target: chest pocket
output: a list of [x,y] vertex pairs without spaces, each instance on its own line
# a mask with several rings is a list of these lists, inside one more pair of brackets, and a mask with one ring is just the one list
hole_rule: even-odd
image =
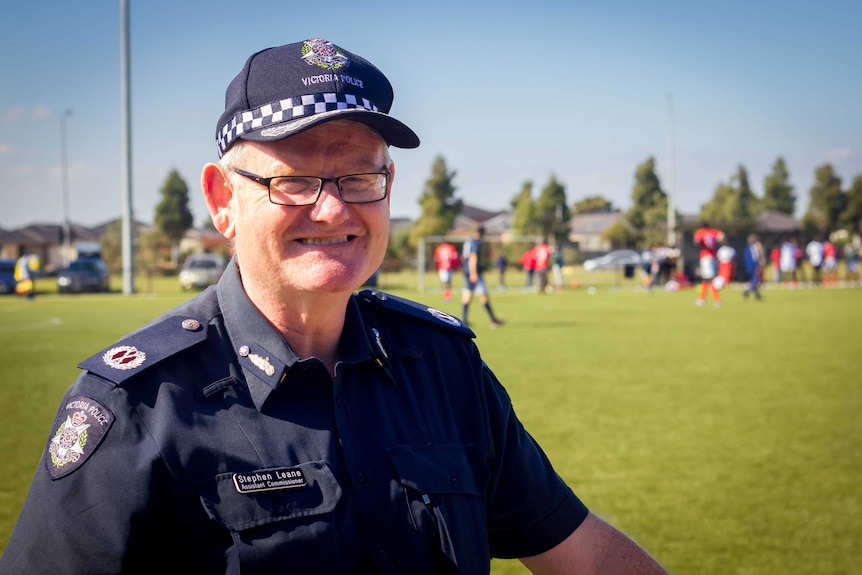
[[[262,572],[279,565],[289,565],[303,573],[327,572],[328,565],[325,560],[336,543],[333,517],[335,508],[342,497],[342,489],[328,465],[320,460],[290,467],[288,473],[300,472],[304,482],[282,482],[280,488],[278,471],[284,472],[285,468],[265,469],[243,474],[247,480],[238,487],[234,472],[221,474],[199,485],[201,502],[211,519],[230,531],[239,563],[244,572]],[[265,483],[268,475],[275,483]],[[262,482],[256,482],[255,478],[262,478]]]
[[435,571],[439,573],[470,573],[487,571],[490,559],[487,532],[485,500],[489,472],[475,447],[459,445],[437,445],[417,447],[402,445],[389,448],[387,452],[397,474],[420,544],[431,548],[426,550],[435,564]]

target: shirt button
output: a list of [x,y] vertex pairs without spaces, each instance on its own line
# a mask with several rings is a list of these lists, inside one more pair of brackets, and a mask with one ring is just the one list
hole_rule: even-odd
[[387,559],[387,555],[385,551],[385,550],[380,549],[378,552],[378,556],[381,561],[385,561]]
[[363,472],[362,474],[360,471],[357,476],[359,483],[365,483],[366,479],[366,477]]
[[336,401],[335,402],[337,407],[341,408],[342,406],[343,408],[343,399],[340,395],[336,397]]
[[454,488],[458,488],[460,487],[460,483],[459,479],[455,477],[451,477],[450,479],[450,483]]

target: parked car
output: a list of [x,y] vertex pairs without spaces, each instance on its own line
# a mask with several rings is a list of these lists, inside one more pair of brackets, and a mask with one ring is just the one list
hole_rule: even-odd
[[640,266],[642,262],[640,254],[633,250],[625,249],[611,251],[599,257],[585,260],[582,267],[586,271],[623,269],[627,266]]
[[103,260],[93,257],[88,257],[75,260],[66,268],[61,270],[56,277],[59,293],[106,292],[110,291],[109,281],[110,274]]
[[202,289],[210,285],[217,283],[223,273],[226,263],[222,256],[215,254],[194,254],[187,258],[179,275],[179,282],[183,290],[198,289]]
[[3,258],[4,259],[0,259],[0,294],[14,294],[17,282],[15,278],[15,274],[16,260]]

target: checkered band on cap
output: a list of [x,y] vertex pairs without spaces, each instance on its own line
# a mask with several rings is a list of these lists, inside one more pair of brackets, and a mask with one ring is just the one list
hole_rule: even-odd
[[270,103],[248,111],[244,111],[237,114],[219,130],[216,140],[220,158],[234,140],[245,133],[305,117],[309,117],[325,112],[350,109],[360,109],[378,112],[378,108],[370,100],[351,94],[329,92],[305,95],[289,98]]

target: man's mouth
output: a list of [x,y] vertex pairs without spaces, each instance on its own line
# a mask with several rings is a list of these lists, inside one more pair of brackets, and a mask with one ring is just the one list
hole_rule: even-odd
[[348,242],[351,236],[336,236],[338,237],[318,238],[304,238],[300,240],[302,244],[309,245],[328,245]]

